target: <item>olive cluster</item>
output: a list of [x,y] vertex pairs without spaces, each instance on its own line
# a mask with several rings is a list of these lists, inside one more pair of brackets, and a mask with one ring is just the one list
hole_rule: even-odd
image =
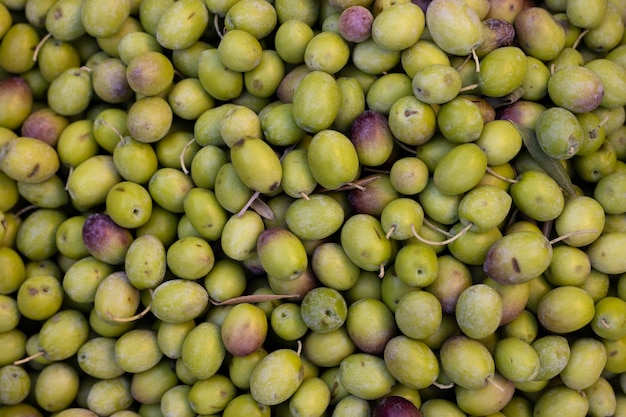
[[432,417],[586,417],[626,416],[626,0],[34,0],[0,0],[0,417],[185,416]]

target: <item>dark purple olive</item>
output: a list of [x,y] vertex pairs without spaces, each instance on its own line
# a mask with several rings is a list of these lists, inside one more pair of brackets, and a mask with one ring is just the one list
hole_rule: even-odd
[[104,262],[114,265],[123,264],[126,253],[133,240],[132,234],[128,229],[120,227],[106,214],[99,213],[95,213],[88,216],[83,226],[82,233],[83,242],[91,255]]
[[420,411],[411,401],[399,396],[389,396],[384,398],[383,398],[375,408],[373,413],[373,417],[423,417]]
[[432,0],[412,0],[412,2],[420,7],[425,14],[429,5]]

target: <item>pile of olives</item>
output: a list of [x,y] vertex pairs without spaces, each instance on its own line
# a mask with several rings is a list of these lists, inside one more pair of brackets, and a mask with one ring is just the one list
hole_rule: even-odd
[[626,0],[0,0],[0,417],[178,416],[323,417],[626,417]]

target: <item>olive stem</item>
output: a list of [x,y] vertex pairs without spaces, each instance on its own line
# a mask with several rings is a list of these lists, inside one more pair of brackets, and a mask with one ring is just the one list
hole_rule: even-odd
[[415,154],[417,153],[416,150],[412,149],[410,149],[407,145],[396,139],[396,145],[397,143],[399,147],[406,151],[412,153],[410,154]]
[[218,306],[227,305],[231,305],[243,303],[254,303],[261,302],[284,299],[289,298],[298,298],[301,296],[298,294],[252,294],[232,298],[219,302],[210,299],[211,304]]
[[216,13],[214,16],[214,27],[219,38],[221,39],[223,38],[223,34],[219,26],[219,15]]
[[606,115],[600,122],[597,127],[592,130],[589,135],[592,138],[596,138],[598,130],[610,119],[608,115]]
[[355,189],[358,189],[365,192],[365,186],[376,180],[382,178],[379,176],[372,176],[362,179],[358,180],[354,182],[350,182],[343,185],[334,190],[330,190],[325,188],[320,189],[319,192],[338,191],[343,191]]
[[36,62],[38,58],[38,53],[39,55],[40,50],[43,45],[52,35],[51,33],[47,33],[40,41],[37,45],[34,51],[33,55],[32,60]]
[[18,217],[19,217],[26,212],[33,209],[35,209],[38,207],[35,205],[29,205],[24,207],[14,214]]
[[475,62],[476,68],[476,73],[479,73],[481,69],[480,65],[480,61],[478,57],[474,48],[471,49],[472,56]]
[[101,119],[101,123],[108,127],[119,137],[121,142],[124,144],[128,143],[126,142],[124,137],[119,130],[105,119]]
[[459,93],[472,90],[478,87],[478,84],[474,83],[476,84],[471,84],[461,88],[459,91]]
[[495,382],[495,378],[492,376],[491,376],[487,378],[487,382],[492,385],[501,392],[504,392],[504,390],[501,385]]
[[589,31],[589,29],[585,29],[585,30],[581,32],[574,42],[572,46],[573,49],[576,49],[583,38]]
[[386,175],[390,173],[390,170],[375,169],[375,168],[368,167],[364,167],[363,170],[363,171],[375,173],[381,174],[385,174]]
[[416,232],[413,224],[411,225],[411,229],[415,238],[424,243],[437,246],[443,246],[448,244],[454,241],[470,230],[473,225],[472,223],[468,223],[460,232],[448,239],[443,241],[431,241],[420,236]]
[[67,191],[68,191],[69,187],[69,179],[74,169],[74,166],[70,166],[69,168],[69,172],[68,172],[66,184],[65,183],[64,190]]
[[133,316],[127,317],[117,317],[113,316],[108,310],[106,313],[108,319],[116,323],[122,323],[131,322],[141,318],[145,316],[151,309],[151,304],[149,304],[143,311]]
[[186,152],[192,144],[196,141],[195,137],[188,141],[183,148],[179,157],[179,159],[181,166],[183,172],[187,175],[191,172],[187,169],[184,158]]
[[600,122],[597,128],[599,128],[603,126],[603,125],[607,123],[610,118],[609,115],[606,115]]
[[444,384],[442,384],[435,381],[431,384],[440,389],[450,389],[454,387],[454,383]]
[[426,218],[424,218],[423,221],[423,223],[432,229],[444,235],[449,237],[453,236],[452,234],[445,230],[435,225]]
[[495,172],[492,168],[488,166],[486,169],[486,172],[495,177],[505,182],[513,184],[518,182],[517,180],[509,178]]
[[237,214],[237,217],[240,218],[243,214],[252,204],[252,202],[258,198],[260,194],[257,190],[256,192],[254,192],[250,198],[242,208]]
[[470,55],[468,55],[460,65],[454,69],[458,72],[460,72],[464,66],[469,60],[470,59]]
[[180,80],[181,78],[181,80],[185,78],[184,74],[182,74],[179,70],[175,69],[174,72],[175,76],[177,76]]
[[542,231],[545,237],[548,238],[553,225],[553,221],[551,220],[546,222],[545,222],[542,227]]
[[284,149],[284,150],[282,154],[279,159],[281,161],[283,160],[286,155],[294,149],[295,149],[296,145],[297,144],[293,144]]
[[550,244],[552,245],[570,237],[575,235],[587,233],[598,233],[598,231],[594,229],[590,229],[592,230],[579,230],[570,232],[549,241]]
[[488,103],[493,107],[497,109],[498,108],[508,106],[518,101],[523,95],[525,91],[523,87],[518,87],[517,89],[507,95],[503,97],[489,97],[485,98]]
[[397,226],[396,225],[392,225],[386,233],[385,237],[387,238],[385,239],[390,239],[391,235],[394,233],[397,228]]
[[366,189],[367,188],[357,183],[347,183],[346,185],[350,187],[352,188],[350,189],[357,189],[360,191],[365,191]]
[[521,213],[520,210],[516,208],[517,209],[514,209],[509,218],[509,220],[505,228],[507,229],[513,225],[518,219],[518,217],[520,214]]
[[27,357],[13,362],[13,365],[17,365],[16,366],[24,364],[39,357],[44,356],[46,352],[42,350],[43,351],[39,351],[36,353]]
[[379,268],[378,277],[382,279],[384,277],[385,273],[385,265],[381,263],[379,266]]

